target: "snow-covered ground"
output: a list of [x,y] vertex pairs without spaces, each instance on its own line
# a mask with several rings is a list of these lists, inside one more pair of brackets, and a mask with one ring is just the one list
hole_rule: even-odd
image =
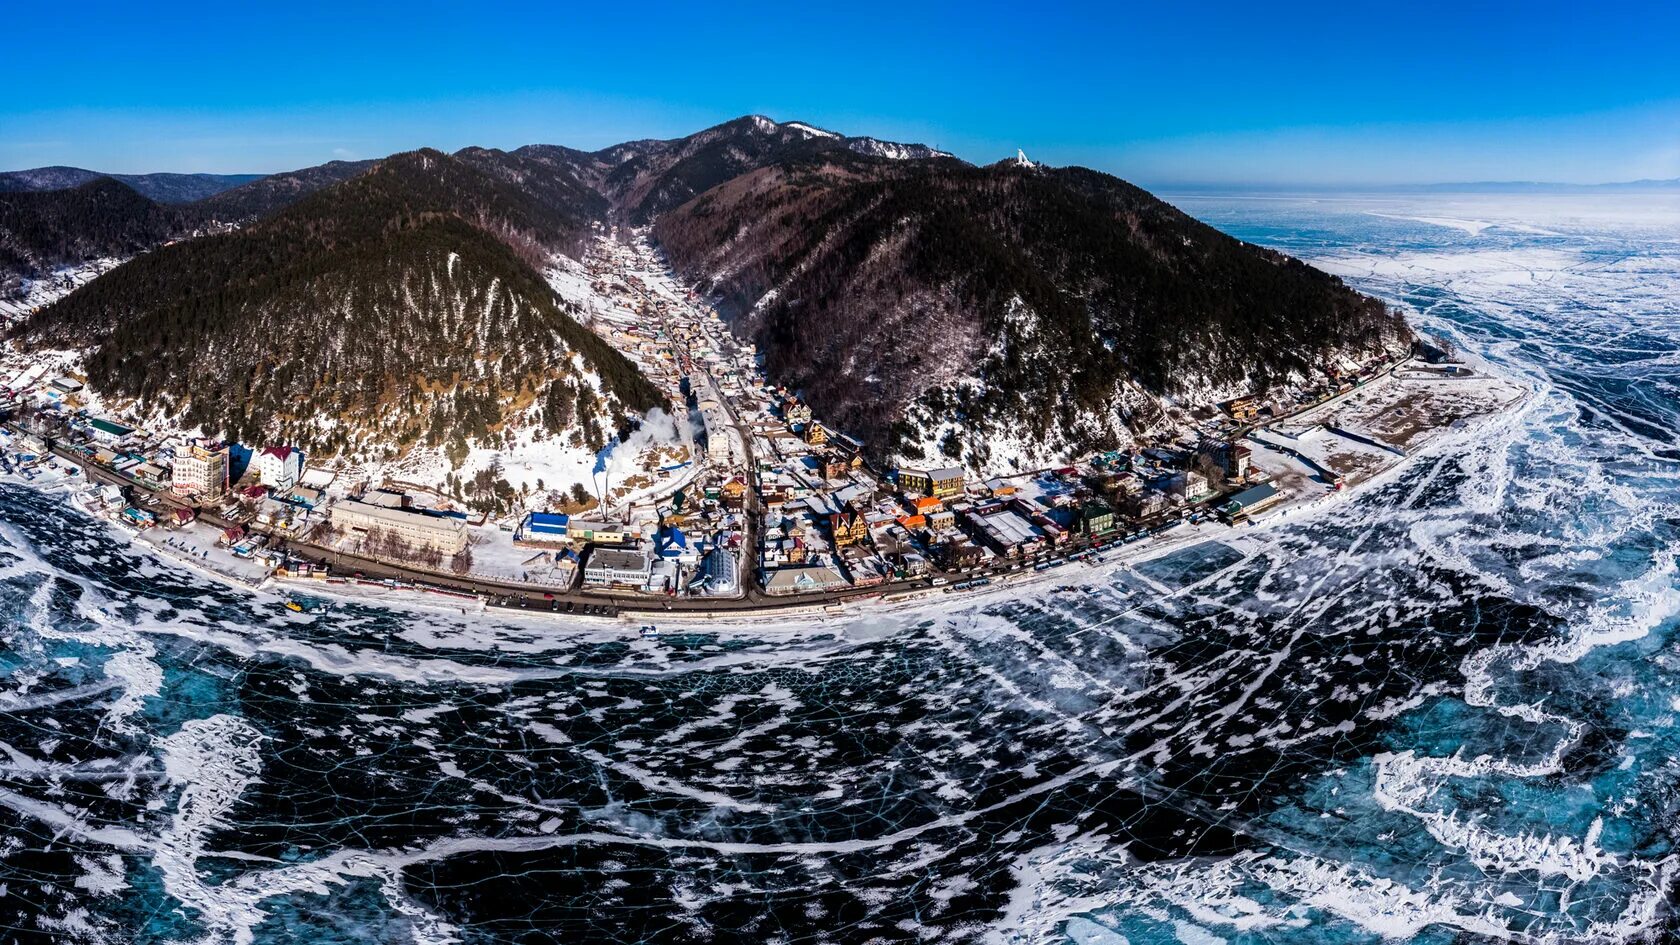
[[195,522],[178,529],[170,529],[159,526],[146,529],[139,534],[138,540],[151,546],[165,556],[185,561],[198,568],[215,572],[220,575],[251,586],[260,585],[269,575],[269,568],[257,558],[238,558],[228,548],[217,545],[221,530],[205,524]]
[[0,297],[0,324],[7,323],[26,317],[38,309],[52,303],[75,289],[121,264],[124,259],[106,257],[75,266],[58,268],[47,278],[28,281],[21,297],[11,298]]

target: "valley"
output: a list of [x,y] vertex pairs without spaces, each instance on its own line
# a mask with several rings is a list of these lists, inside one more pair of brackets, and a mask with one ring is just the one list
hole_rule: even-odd
[[[818,422],[796,393],[769,381],[754,343],[736,338],[713,305],[681,283],[643,228],[600,232],[579,263],[559,255],[544,277],[585,326],[651,381],[672,409],[650,416],[634,434],[597,452],[520,445],[474,458],[525,497],[546,483],[573,482],[499,514],[465,508],[443,488],[451,473],[441,451],[415,451],[387,462],[310,466],[289,490],[230,470],[227,489],[191,496],[135,473],[145,463],[164,468],[192,433],[162,426],[131,430],[109,444],[86,421],[56,426],[61,413],[35,410],[11,447],[26,457],[48,439],[96,481],[120,490],[91,509],[147,533],[182,530],[178,539],[152,541],[166,554],[187,540],[204,551],[191,563],[250,584],[353,593],[369,588],[464,594],[470,607],[508,607],[588,614],[724,615],[965,594],[1143,560],[1250,525],[1316,509],[1392,469],[1442,435],[1503,414],[1522,398],[1520,389],[1458,362],[1435,364],[1415,355],[1351,367],[1343,381],[1281,394],[1265,403],[1240,398],[1136,449],[1091,454],[1063,464],[973,476],[961,468],[881,467],[850,434]],[[50,398],[55,373],[10,359],[13,399]],[[342,523],[372,504],[385,508],[380,522],[347,528]],[[71,412],[89,409],[85,389],[62,401]],[[393,543],[390,533],[406,519],[421,530]],[[175,508],[191,508],[193,521],[170,521]],[[129,508],[147,512],[151,519],[122,518]]]
[[[199,558],[263,580],[389,581],[470,593],[483,605],[710,611],[973,592],[1276,515],[1383,473],[1429,428],[1432,398],[1417,378],[1442,370],[1478,418],[1510,401],[1499,385],[1416,340],[1398,311],[1284,255],[1237,241],[1111,176],[1013,158],[980,168],[938,151],[748,116],[676,140],[631,142],[590,153],[552,145],[412,152],[240,182],[186,204],[158,204],[111,178],[9,195],[0,235],[28,252],[7,331],[4,392],[18,457],[58,452],[110,485],[84,505],[131,528],[196,529]],[[1384,404],[1399,397],[1418,418],[1404,446],[1309,419],[1350,397]],[[69,237],[92,201],[120,208],[93,244]]]

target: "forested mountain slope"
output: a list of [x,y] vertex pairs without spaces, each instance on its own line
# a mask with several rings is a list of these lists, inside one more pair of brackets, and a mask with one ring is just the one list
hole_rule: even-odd
[[[270,214],[322,188],[365,172],[377,162],[340,162],[253,179],[254,175],[235,175],[219,187],[207,189],[214,195],[198,200],[190,188],[173,192],[177,200],[163,200],[141,193],[125,180],[70,168],[49,168],[0,174],[0,299],[21,295],[27,280],[47,279],[58,267],[74,267],[95,259],[125,260],[173,240],[220,231]],[[203,175],[144,175],[149,179]],[[8,179],[17,189],[6,191],[3,185]],[[152,191],[160,190],[154,179]]]
[[56,191],[19,191],[0,193],[0,291],[5,291],[16,278],[36,278],[56,267],[104,257],[127,257],[190,231],[192,215],[178,207],[165,207],[144,197],[123,183],[107,178],[97,178],[74,187]]
[[379,162],[372,160],[358,161],[335,161],[316,166],[264,176],[197,201],[190,208],[196,218],[204,222],[241,223],[265,216],[325,187],[353,178],[367,172]]
[[53,166],[18,171],[0,172],[0,192],[64,190],[104,178],[113,179],[126,185],[148,199],[164,204],[182,204],[200,200],[263,177],[258,174],[193,174],[171,173],[135,174],[107,174],[75,167]]
[[798,122],[779,123],[753,114],[684,137],[667,141],[637,141],[607,149],[591,155],[610,167],[602,185],[620,215],[632,225],[645,224],[703,192],[757,168],[826,152],[862,152],[884,157],[935,158],[950,156],[922,145],[891,144],[871,138],[851,138]]
[[287,436],[321,449],[493,440],[515,413],[590,443],[658,398],[630,364],[572,321],[538,275],[559,253],[580,256],[594,234],[647,223],[679,272],[716,295],[736,329],[764,351],[771,380],[802,390],[825,421],[865,439],[874,453],[988,466],[1121,445],[1160,428],[1168,411],[1310,378],[1332,363],[1402,349],[1411,336],[1400,316],[1301,262],[1227,237],[1115,177],[1079,168],[1051,169],[1016,160],[978,168],[927,147],[844,136],[809,125],[749,115],[679,139],[637,141],[589,152],[557,146],[412,152],[373,163],[337,163],[262,179],[189,206],[162,208],[107,180],[81,191],[11,195],[54,208],[0,233],[0,264],[48,260],[31,245],[66,245],[78,252],[159,244],[190,227],[232,229],[149,252],[77,291],[17,331],[27,343],[87,349],[93,382],[238,435],[279,416]]
[[653,408],[661,398],[632,365],[572,318],[521,256],[548,251],[574,237],[568,225],[507,186],[444,154],[422,151],[392,157],[364,175],[319,192],[247,228],[175,244],[137,258],[38,314],[14,333],[25,344],[88,349],[87,373],[95,388],[239,439],[279,438],[321,453],[378,458],[420,442],[463,450],[467,444],[493,445],[510,422],[530,423],[595,449],[633,412]]
[[829,152],[756,170],[707,192],[660,218],[654,232],[678,269],[718,293],[741,332],[761,344],[772,376],[804,390],[822,416],[888,450],[915,454],[934,442],[979,465],[995,442],[1038,443],[1046,455],[1123,443],[1158,419],[1165,398],[1204,402],[1321,369],[1330,353],[1366,353],[1406,344],[1410,334],[1398,314],[1299,261],[1225,236],[1122,180],[1084,169],[1050,169],[1007,162],[982,169],[953,161],[889,161]]

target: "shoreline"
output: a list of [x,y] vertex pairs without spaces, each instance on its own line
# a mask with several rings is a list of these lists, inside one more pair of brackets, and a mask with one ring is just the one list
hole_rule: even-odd
[[1206,542],[1231,539],[1305,521],[1389,483],[1420,460],[1438,457],[1444,449],[1520,415],[1539,393],[1530,382],[1491,371],[1483,358],[1467,358],[1478,377],[1512,386],[1520,395],[1476,414],[1433,428],[1423,441],[1344,488],[1290,497],[1237,526],[1209,520],[1197,524],[1183,523],[1166,533],[1129,545],[1112,545],[1102,550],[1100,562],[1066,560],[1046,570],[990,575],[990,585],[957,591],[948,585],[859,594],[838,600],[710,610],[667,610],[650,601],[646,607],[604,596],[601,604],[617,608],[611,616],[515,607],[492,607],[483,595],[445,589],[441,592],[460,595],[460,607],[437,600],[421,587],[391,587],[375,580],[284,578],[271,574],[253,584],[198,562],[113,521],[95,516],[72,501],[69,480],[46,486],[8,478],[45,496],[59,490],[66,505],[124,535],[129,546],[142,546],[161,562],[178,565],[254,597],[288,598],[294,591],[350,603],[370,603],[466,617],[496,615],[512,620],[536,617],[543,626],[572,625],[579,632],[593,632],[656,620],[689,631],[759,628],[770,622],[881,617],[910,613],[934,603],[960,606],[985,601],[1049,582],[1078,585],[1081,591],[1096,583],[1094,579]]

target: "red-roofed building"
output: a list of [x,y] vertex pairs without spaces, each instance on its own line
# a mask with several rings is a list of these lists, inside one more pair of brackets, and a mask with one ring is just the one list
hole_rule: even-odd
[[262,483],[270,487],[274,492],[284,494],[293,489],[301,475],[302,453],[291,446],[265,446],[258,451],[252,460],[252,464]]

